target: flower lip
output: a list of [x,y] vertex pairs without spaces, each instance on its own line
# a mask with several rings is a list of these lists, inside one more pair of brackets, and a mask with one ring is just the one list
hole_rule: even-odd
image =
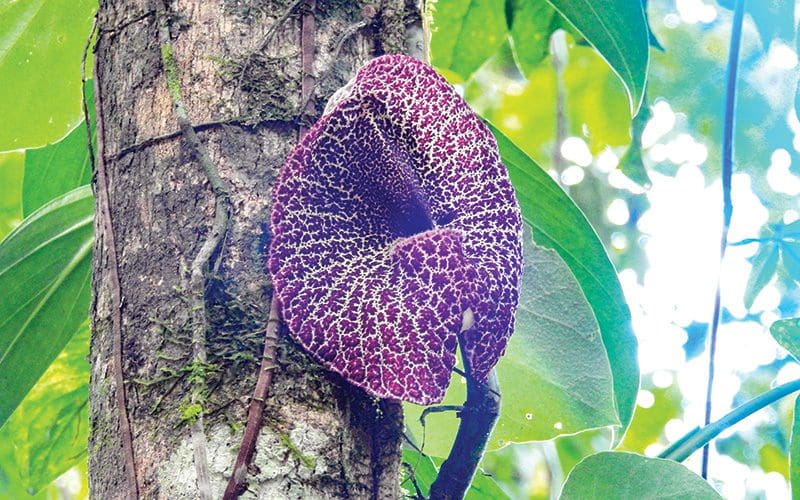
[[293,337],[322,364],[373,395],[425,404],[441,401],[455,362],[455,350],[467,309],[472,313],[472,327],[463,332],[464,354],[476,379],[484,380],[501,355],[512,330],[521,268],[521,222],[514,194],[490,132],[449,85],[426,64],[405,56],[382,56],[367,64],[290,154],[273,189],[272,233],[269,265],[282,316]]

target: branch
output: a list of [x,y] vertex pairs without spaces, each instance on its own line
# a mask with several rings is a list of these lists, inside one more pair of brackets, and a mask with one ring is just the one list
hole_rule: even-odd
[[[206,273],[213,255],[220,246],[228,227],[230,208],[229,189],[227,182],[223,180],[191,123],[181,95],[181,86],[170,35],[168,14],[163,0],[159,0],[157,6],[158,32],[163,66],[171,99],[181,133],[203,170],[215,195],[215,209],[214,220],[206,238],[192,262],[190,268],[189,288],[192,319],[192,355],[195,368],[201,370],[199,376],[192,377],[191,404],[200,406],[206,397],[206,385],[202,370],[207,364],[206,339],[207,326],[205,304]],[[197,480],[198,496],[205,500],[210,500],[212,496],[210,477],[208,466],[207,440],[205,435],[202,410],[191,424],[191,431],[194,450],[194,461]]]
[[717,421],[700,428],[696,428],[678,440],[660,454],[659,458],[671,459],[680,462],[687,458],[700,448],[706,446],[709,442],[723,431],[759,410],[794,392],[800,390],[800,379],[775,387],[738,407]]
[[[723,201],[723,224],[720,245],[720,273],[727,246],[727,242],[733,208],[731,196],[731,187],[733,164],[733,135],[735,119],[736,91],[738,67],[744,9],[744,0],[736,0],[727,67],[727,77],[722,144],[722,179]],[[709,358],[704,425],[708,425],[711,419],[713,386],[714,379],[717,336],[721,318],[721,296],[720,279],[718,275],[712,320],[709,329]],[[707,444],[703,449],[702,457],[701,476],[707,480],[708,469],[709,450]]]
[[270,385],[273,371],[276,367],[275,362],[275,353],[278,336],[279,316],[277,301],[273,291],[268,322],[266,329],[263,356],[258,378],[248,413],[247,423],[242,441],[223,499],[230,500],[238,498],[244,491],[247,468],[253,456],[261,424],[265,400],[268,394],[268,390]]
[[[109,282],[111,298],[112,356],[112,367],[115,384],[115,398],[119,413],[119,429],[123,452],[124,470],[130,498],[139,498],[139,488],[136,471],[131,426],[127,408],[122,351],[122,297],[119,264],[109,198],[109,186],[105,159],[103,155],[104,143],[104,111],[101,88],[98,77],[100,58],[95,57],[94,83],[96,112],[96,129],[97,141],[95,193],[99,210],[100,225],[107,249]],[[100,43],[99,34],[95,46],[95,52]]]

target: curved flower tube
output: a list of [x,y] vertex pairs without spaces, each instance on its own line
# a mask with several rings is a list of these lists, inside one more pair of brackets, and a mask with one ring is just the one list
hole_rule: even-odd
[[442,400],[454,365],[457,345],[461,345],[468,375],[483,383],[502,354],[512,332],[521,271],[521,220],[518,204],[492,134],[443,78],[426,64],[406,56],[394,55],[376,58],[361,69],[289,155],[273,191],[269,268],[283,319],[294,338],[323,365],[374,396],[431,405]]

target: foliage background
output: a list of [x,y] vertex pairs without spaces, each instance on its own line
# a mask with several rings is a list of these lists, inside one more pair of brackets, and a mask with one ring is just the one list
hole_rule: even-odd
[[[459,89],[471,105],[549,173],[583,210],[618,270],[638,342],[641,379],[635,414],[619,449],[652,456],[702,422],[706,374],[704,348],[716,282],[721,215],[720,152],[724,75],[731,25],[731,2],[700,0],[649,0],[646,8],[652,32],[647,86],[629,77],[626,86],[613,70],[614,56],[601,57],[579,32],[545,2],[439,0],[433,6],[432,62]],[[800,247],[772,238],[798,220],[800,126],[795,109],[797,83],[796,6],[791,1],[750,2],[744,26],[737,121],[733,197],[735,209],[729,240],[743,244],[731,246],[722,267],[723,315],[718,356],[715,417],[777,384],[800,377],[800,368],[768,331],[775,320],[799,315]],[[0,3],[0,117],[0,240],[40,206],[89,181],[81,107],[81,58],[95,7],[92,1],[39,0]],[[12,416],[0,414],[0,497],[86,497],[86,402],[88,327],[78,321],[75,335]],[[725,498],[789,498],[789,458],[794,398],[787,398],[724,433],[712,445],[711,482]],[[543,441],[505,446],[500,433],[482,465],[490,478],[479,475],[470,494],[480,497],[547,498],[558,494],[562,480],[584,456],[607,449],[615,437],[602,428]],[[555,407],[544,413],[566,417],[546,422],[520,386],[507,388],[506,401],[519,401],[517,418],[543,425],[510,427],[508,433],[522,441],[589,428],[610,426],[618,415],[596,422],[575,418],[574,429],[566,418],[579,413]],[[428,417],[424,452],[443,457],[457,421],[451,412]],[[406,450],[419,482],[435,474],[435,465]],[[561,346],[567,366],[577,358],[573,343]],[[642,64],[636,42],[621,52]],[[593,327],[589,317],[573,328],[603,329],[603,317]],[[537,353],[525,353],[521,365],[528,367]],[[639,99],[643,99],[641,114],[631,122]],[[574,291],[575,283],[565,279],[562,289]],[[698,471],[696,455],[685,464]],[[609,16],[623,26],[624,16]],[[615,2],[594,2],[610,8]]]

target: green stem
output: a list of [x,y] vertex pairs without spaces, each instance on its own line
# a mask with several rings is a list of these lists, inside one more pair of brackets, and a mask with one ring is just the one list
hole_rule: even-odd
[[671,459],[680,462],[686,459],[696,451],[703,447],[723,431],[759,410],[771,404],[788,395],[800,390],[800,379],[773,388],[736,408],[720,419],[701,428],[699,427],[694,429],[674,443],[660,454],[659,458]]
[[[736,0],[727,67],[722,145],[722,161],[723,223],[720,246],[720,273],[727,246],[728,233],[731,222],[733,207],[731,195],[733,162],[733,151],[736,99],[736,90],[745,0]],[[706,398],[704,424],[708,425],[710,421],[712,412],[712,398],[715,369],[715,357],[718,331],[722,313],[720,281],[718,277],[715,295],[713,318],[710,323],[708,349],[709,354]],[[701,476],[707,479],[708,471],[709,449],[705,447],[702,455]]]

